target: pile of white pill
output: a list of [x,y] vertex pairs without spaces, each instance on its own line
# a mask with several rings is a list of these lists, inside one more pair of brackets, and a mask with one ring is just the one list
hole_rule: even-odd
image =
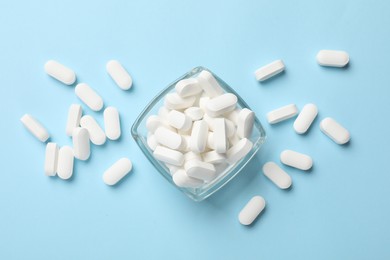
[[250,139],[253,127],[255,116],[254,112],[246,108],[241,109],[237,107],[237,97],[232,93],[226,93],[212,74],[208,70],[204,70],[195,76],[178,81],[175,87],[175,91],[168,94],[164,97],[164,105],[159,110],[158,115],[152,115],[147,118],[146,125],[148,132],[147,143],[155,158],[165,164],[169,170],[173,181],[178,187],[189,188],[198,188],[207,183],[211,182],[223,173],[230,166],[241,160],[251,150],[253,145]]
[[[72,104],[69,108],[65,131],[66,135],[72,137],[73,147],[67,146],[58,147],[60,146],[53,142],[48,142],[46,146],[44,171],[47,176],[57,176],[62,179],[66,180],[72,177],[74,165],[74,159],[84,161],[89,159],[91,152],[90,142],[95,145],[99,146],[105,143],[107,138],[114,141],[119,139],[121,135],[120,117],[117,108],[110,106],[105,108],[103,113],[104,121],[104,130],[91,115],[83,115],[82,107],[78,104]],[[103,100],[99,94],[86,83],[78,83],[75,88],[75,93],[80,100],[93,111],[101,111],[104,106]],[[76,75],[74,71],[58,62],[50,59],[44,66],[46,73],[61,82],[67,85],[73,85],[76,81]],[[130,160],[126,158],[121,158],[103,173],[103,181],[108,185],[114,185],[132,170],[132,164]],[[119,87],[124,90],[128,90],[132,85],[132,79],[128,73],[117,60],[112,60],[107,63],[106,68],[108,73]],[[46,142],[50,136],[47,130],[39,121],[29,114],[25,114],[21,119],[22,124],[41,142]]]

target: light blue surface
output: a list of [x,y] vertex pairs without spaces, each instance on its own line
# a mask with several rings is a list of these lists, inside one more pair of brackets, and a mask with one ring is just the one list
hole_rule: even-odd
[[[390,40],[390,1],[245,1],[176,1],[167,3],[142,1],[39,1],[1,1],[0,6],[0,73],[1,121],[0,242],[0,259],[390,259],[390,174],[388,165],[390,150],[390,83],[389,76]],[[267,143],[241,175],[208,200],[196,204],[167,183],[143,156],[130,135],[129,129],[139,112],[155,94],[176,78],[197,65],[207,66],[234,88],[254,110],[266,128],[268,136]],[[65,134],[65,123],[69,104],[79,103],[73,89],[50,78],[43,72],[43,64],[49,59],[56,59],[75,70],[80,82],[87,82],[103,96],[106,105],[116,106],[121,114],[123,136],[119,142],[109,142],[102,147],[93,147],[91,159],[87,162],[76,161],[73,180],[67,181],[43,176],[43,166],[45,145],[34,139],[22,126],[18,119],[25,113],[33,114],[48,128],[54,141],[62,145],[71,145],[71,140]],[[287,148],[311,154],[315,163],[313,171],[306,173],[284,167],[293,177],[293,188],[288,191],[279,190],[261,174],[261,165],[268,160],[278,161],[279,152]],[[300,136],[294,133],[291,120],[271,127],[265,121],[265,112],[293,102],[300,108],[309,101],[319,106],[319,116],[307,136]],[[352,139],[349,145],[339,147],[319,131],[319,121],[326,116],[333,117],[351,131]],[[122,156],[130,157],[134,164],[133,172],[116,187],[108,187],[102,181],[102,174],[107,167]],[[105,63],[112,58],[120,59],[134,79],[133,88],[127,93],[117,88],[105,72]],[[252,227],[241,226],[236,218],[240,210],[253,195],[262,195],[267,201],[266,210]],[[341,49],[350,52],[351,62],[347,69],[322,68],[316,64],[315,55],[320,49]],[[263,84],[256,82],[253,73],[260,66],[279,58],[284,59],[287,69],[285,73]],[[93,112],[83,106],[85,113],[93,115],[102,123],[102,113]]]

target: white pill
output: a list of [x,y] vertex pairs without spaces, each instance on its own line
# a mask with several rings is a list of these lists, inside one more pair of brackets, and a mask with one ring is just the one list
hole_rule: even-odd
[[194,178],[188,176],[184,169],[179,169],[173,174],[172,179],[175,184],[179,187],[186,188],[197,188],[203,185],[204,182],[201,180]]
[[227,139],[225,123],[225,119],[223,118],[216,118],[214,122],[215,122],[214,133],[214,145],[216,152],[221,153],[225,153],[227,149]]
[[65,180],[70,178],[71,177],[73,173],[74,157],[72,148],[68,146],[64,146],[59,149],[58,157],[57,170],[57,174],[60,178]]
[[180,169],[182,169],[181,167],[173,165],[166,163],[165,164],[168,169],[171,176],[177,171]]
[[214,164],[218,164],[222,163],[226,161],[226,156],[223,154],[218,153],[214,150],[202,154],[203,160],[205,162]]
[[213,117],[217,117],[224,114],[232,111],[236,108],[237,98],[234,94],[230,93],[226,93],[226,94],[221,95],[212,99],[208,102],[207,103],[206,108],[206,112],[209,116]]
[[290,176],[275,163],[273,162],[268,162],[263,165],[263,172],[265,176],[269,178],[272,182],[280,188],[282,189],[286,189],[290,187],[292,183],[292,180]]
[[344,51],[328,50],[322,50],[320,51],[319,51],[316,57],[318,64],[324,66],[339,67],[343,67],[347,65],[349,61],[349,57],[348,53]]
[[216,174],[215,168],[213,164],[200,161],[196,160],[190,160],[185,163],[184,167],[187,174],[190,177],[206,181],[210,181],[214,179],[216,176],[215,172]]
[[208,148],[212,149],[213,150],[215,149],[214,140],[214,132],[208,132],[207,144],[206,144]]
[[68,111],[68,115],[66,127],[66,133],[68,136],[72,136],[72,135],[74,128],[78,127],[80,123],[80,121],[82,114],[82,109],[81,105],[77,104],[72,104],[69,109]]
[[299,134],[304,134],[309,128],[316,117],[318,113],[318,111],[317,107],[313,104],[306,104],[301,111],[295,121],[293,126],[295,131]]
[[46,142],[49,138],[50,137],[48,132],[41,123],[36,120],[35,118],[28,114],[24,114],[20,120],[23,124],[30,132],[32,134],[39,140],[42,142]]
[[236,135],[234,135],[228,138],[229,140],[230,145],[233,146],[238,143],[241,139]]
[[255,74],[256,80],[261,81],[263,81],[280,73],[285,70],[285,66],[282,60],[277,60],[260,68],[255,71]]
[[291,104],[274,110],[268,113],[267,115],[267,119],[270,124],[274,124],[285,120],[290,118],[294,116],[298,113],[298,110],[295,104]]
[[177,150],[181,148],[183,142],[182,137],[178,134],[164,127],[158,127],[155,132],[154,135],[158,143],[172,149]]
[[219,84],[217,80],[215,78],[209,71],[204,70],[198,75],[197,79],[199,80],[199,83],[202,88],[207,96],[212,97],[210,98],[215,97],[223,94],[224,92],[222,88]]
[[347,143],[350,139],[350,135],[349,131],[333,119],[328,117],[328,118],[323,119],[320,124],[320,128],[322,132],[332,139],[336,143],[341,145]]
[[94,111],[100,111],[103,107],[103,101],[101,97],[88,85],[85,83],[81,83],[76,85],[75,91],[76,95],[80,98],[80,100],[84,102],[88,107]]
[[215,121],[214,123],[215,118],[213,118],[206,114],[205,113],[203,119],[207,124],[208,126],[211,131],[214,131]]
[[313,161],[311,157],[305,154],[299,153],[295,151],[289,150],[284,150],[280,155],[280,159],[283,164],[302,170],[308,170],[312,167],[313,163]]
[[241,138],[249,138],[251,135],[253,127],[255,115],[254,116],[254,112],[246,108],[243,108],[239,113],[237,121],[237,135]]
[[182,135],[182,137],[183,143],[181,147],[181,151],[185,152],[189,152],[190,150],[190,146],[189,148],[190,143],[190,139],[191,139],[190,135]]
[[106,68],[108,73],[115,82],[121,89],[126,90],[130,89],[132,85],[132,79],[128,72],[125,69],[117,60],[111,60],[106,64]]
[[187,108],[192,106],[194,103],[196,99],[196,97],[194,96],[192,96],[184,98],[180,97],[177,93],[170,93],[165,96],[165,98],[164,102],[166,108],[178,110]]
[[117,161],[105,171],[103,175],[103,179],[104,183],[111,186],[116,184],[117,183],[129,173],[132,169],[132,162],[127,158],[122,158]]
[[153,135],[151,135],[147,137],[147,143],[149,147],[152,151],[154,151],[158,145],[158,143],[155,136]]
[[74,129],[72,137],[73,141],[73,149],[74,157],[80,160],[86,160],[89,158],[90,154],[90,139],[88,130],[84,128],[78,127]]
[[199,120],[201,121],[195,121],[193,125],[190,141],[189,148],[190,146],[191,151],[198,153],[202,153],[206,148],[207,141],[208,135],[208,127],[207,123],[203,120]]
[[58,157],[58,153],[59,149],[57,144],[52,142],[48,142],[46,146],[45,156],[44,171],[47,176],[55,176],[56,174]]
[[111,140],[117,140],[121,135],[120,119],[118,110],[114,107],[107,107],[104,111],[104,123],[105,133],[107,137]]
[[229,138],[236,134],[236,128],[233,122],[227,119],[225,119],[226,133],[227,137]]
[[190,151],[184,154],[184,161],[186,162],[191,160],[195,160],[200,161],[202,160],[202,156],[201,158],[200,154],[192,152],[193,151]]
[[204,111],[199,107],[188,107],[184,112],[184,114],[191,118],[192,122],[193,121],[201,120],[202,119],[204,115]]
[[196,95],[203,91],[199,83],[198,79],[194,78],[188,78],[186,79],[180,80],[175,86],[176,91],[179,96],[183,97],[187,97]]
[[240,212],[238,217],[239,221],[242,225],[249,225],[253,223],[253,222],[263,210],[265,207],[266,203],[264,199],[260,196],[254,196],[245,206]]
[[187,131],[191,129],[192,125],[192,119],[184,114],[184,113],[174,110],[171,110],[168,115],[168,123],[173,127],[179,130],[183,131]]
[[80,120],[80,125],[82,128],[86,128],[88,130],[91,142],[96,145],[101,145],[105,143],[106,141],[106,136],[103,130],[102,129],[93,117],[89,115],[84,115]]
[[247,138],[243,138],[231,147],[226,153],[227,158],[229,163],[232,164],[236,163],[237,162],[243,158],[243,157],[249,153],[253,146],[252,142],[248,139]]
[[155,132],[157,128],[162,126],[167,128],[172,131],[176,131],[175,128],[171,127],[168,123],[168,122],[158,116],[154,115],[152,115],[148,117],[146,122],[146,126],[149,131],[149,132],[153,133]]
[[183,164],[184,160],[184,156],[181,152],[174,150],[161,146],[157,146],[153,153],[154,157],[158,160],[167,163],[177,166],[181,166]]
[[226,118],[233,122],[235,126],[236,125],[237,125],[239,113],[240,113],[241,109],[237,108],[231,112],[227,114]]
[[199,100],[199,108],[201,108],[205,113],[207,104],[211,99],[211,98],[206,96],[205,97],[201,97]]
[[76,75],[74,71],[58,62],[53,60],[50,60],[45,63],[44,68],[47,74],[61,82],[67,85],[72,85],[76,80]]
[[158,115],[162,120],[168,120],[168,115],[170,111],[169,109],[168,109],[164,106],[163,106],[159,108]]

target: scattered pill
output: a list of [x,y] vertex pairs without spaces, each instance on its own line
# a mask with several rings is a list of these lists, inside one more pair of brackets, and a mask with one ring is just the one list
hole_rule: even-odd
[[276,185],[281,189],[286,189],[290,187],[292,183],[291,177],[275,163],[273,162],[268,162],[264,164],[263,168],[263,172],[266,177],[267,177]]
[[274,110],[268,113],[267,115],[267,119],[270,124],[274,124],[285,120],[290,118],[294,116],[298,113],[298,110],[295,104],[291,104]]
[[228,162],[232,164],[237,162],[247,155],[252,148],[253,146],[252,142],[248,139],[247,138],[243,138],[230,148],[226,153],[228,161]]
[[73,173],[74,157],[72,148],[68,146],[64,146],[59,149],[58,156],[57,170],[57,174],[60,178],[65,180],[69,179],[72,175]]
[[302,170],[310,170],[313,164],[313,161],[311,157],[305,154],[299,153],[295,151],[289,150],[284,150],[280,155],[280,159],[283,164]]
[[295,121],[293,126],[295,131],[299,134],[303,134],[306,133],[309,128],[316,117],[318,113],[318,110],[315,104],[306,104],[301,111]]
[[263,81],[280,73],[285,70],[285,66],[282,60],[277,60],[260,68],[255,71],[255,74],[256,80],[261,81]]
[[94,111],[100,111],[103,107],[103,102],[102,98],[87,84],[85,83],[81,83],[76,85],[75,92],[76,94],[80,99],[82,101],[91,109]]
[[215,148],[216,152],[221,153],[225,153],[227,149],[227,140],[225,123],[225,119],[223,118],[216,118],[215,121],[214,139],[213,145]]
[[121,89],[126,90],[130,89],[132,85],[132,79],[128,72],[125,69],[117,60],[111,60],[106,64],[106,68],[108,73],[115,82]]
[[346,66],[349,62],[349,57],[348,53],[344,51],[330,50],[323,50],[319,51],[316,57],[317,61],[321,66],[342,67]]
[[154,157],[158,160],[167,163],[177,166],[179,166],[183,165],[184,160],[184,156],[181,152],[168,148],[161,146],[157,146],[153,153]]
[[90,139],[88,130],[84,128],[78,127],[73,130],[72,141],[73,139],[73,149],[74,157],[80,160],[87,160],[90,156]]
[[249,138],[252,132],[254,121],[255,115],[254,117],[254,112],[246,108],[244,108],[239,112],[237,120],[237,135],[241,138]]
[[196,160],[190,160],[185,163],[184,167],[187,174],[190,177],[203,180],[205,181],[209,181],[213,180],[216,176],[216,173],[215,168],[213,164],[200,161]]
[[172,149],[177,150],[181,148],[183,141],[182,136],[164,127],[158,127],[154,134],[155,137],[158,143]]
[[265,207],[266,203],[264,199],[260,196],[254,196],[245,206],[241,211],[238,216],[239,222],[243,225],[249,225],[253,223],[253,222],[263,210]]
[[180,80],[175,86],[176,91],[179,96],[183,97],[187,97],[196,95],[203,91],[199,83],[198,79],[194,78],[188,78],[186,79]]
[[72,136],[72,135],[74,128],[78,127],[80,123],[80,121],[82,114],[82,110],[81,105],[77,104],[72,104],[69,109],[68,114],[67,122],[66,127],[66,133],[68,136]]
[[198,76],[197,78],[202,88],[206,94],[208,96],[212,98],[220,95],[223,94],[224,91],[223,90],[215,78],[209,71],[203,70]]
[[24,114],[26,115],[23,115],[21,119],[20,119],[23,124],[30,132],[32,134],[39,140],[42,142],[46,142],[49,138],[49,134],[48,132],[41,123],[38,122],[35,118],[28,114]]
[[219,96],[212,99],[208,102],[207,103],[206,108],[206,112],[209,116],[213,117],[217,117],[224,114],[232,111],[236,108],[237,98],[234,94],[230,93],[226,93],[224,94]]
[[44,68],[47,74],[61,82],[67,85],[72,85],[76,80],[76,75],[74,71],[58,62],[53,60],[50,60],[45,63]]
[[190,146],[191,151],[198,153],[201,153],[205,151],[207,142],[208,134],[208,127],[207,123],[203,120],[199,120],[201,121],[195,121],[193,125],[190,142],[189,146]]
[[197,188],[203,185],[204,182],[202,180],[190,177],[187,175],[184,169],[179,169],[173,174],[172,178],[173,182],[179,187],[186,188]]
[[44,171],[47,176],[54,176],[56,175],[57,167],[58,153],[59,149],[57,144],[52,142],[48,142],[46,146],[45,157]]
[[93,117],[89,115],[84,115],[80,120],[80,126],[87,129],[88,130],[91,142],[96,145],[101,145],[105,143],[106,141],[106,136],[103,130],[102,129]]
[[107,137],[111,140],[118,140],[121,135],[120,119],[118,110],[114,107],[107,107],[104,111],[103,116],[104,114],[104,123],[105,133]]
[[174,110],[171,110],[168,115],[168,123],[173,127],[179,130],[184,131],[188,131],[191,129],[192,125],[192,119],[184,114],[184,113]]
[[104,183],[111,186],[116,184],[132,170],[132,162],[127,158],[121,158],[106,170],[103,175],[103,179]]
[[333,119],[328,117],[328,118],[323,119],[320,124],[320,128],[322,132],[332,139],[336,143],[341,145],[347,143],[350,139],[350,135],[349,131]]

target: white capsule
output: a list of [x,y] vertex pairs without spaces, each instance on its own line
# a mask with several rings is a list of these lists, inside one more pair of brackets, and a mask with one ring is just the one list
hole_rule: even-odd
[[103,102],[102,98],[87,84],[85,83],[81,83],[76,85],[75,91],[76,95],[80,98],[80,100],[84,102],[88,107],[94,111],[100,111],[103,107]]
[[232,111],[236,108],[237,98],[234,94],[230,93],[226,93],[226,94],[221,95],[212,99],[208,102],[207,103],[206,108],[206,112],[209,116],[213,117],[217,117],[224,114]]
[[272,182],[280,188],[282,189],[286,189],[290,187],[292,183],[291,177],[275,163],[273,162],[268,162],[263,165],[263,172],[265,176],[269,178]]
[[304,134],[309,128],[316,117],[318,113],[318,111],[317,107],[313,104],[306,104],[301,111],[295,121],[293,126],[295,131],[299,134]]
[[186,188],[197,188],[203,185],[204,182],[201,180],[195,178],[189,177],[186,173],[184,169],[180,169],[176,171],[175,172],[172,177],[173,182],[179,187]]
[[255,71],[255,74],[256,80],[261,81],[263,81],[280,73],[285,70],[285,66],[282,60],[277,60],[260,68]]
[[214,131],[215,125],[215,118],[213,118],[206,114],[205,113],[203,119],[207,124],[208,126],[211,131]]
[[251,135],[253,127],[255,115],[254,116],[254,112],[246,108],[243,108],[239,113],[237,121],[237,135],[241,138],[249,138]]
[[183,132],[190,130],[192,126],[192,122],[191,118],[187,116],[183,113],[175,110],[171,110],[168,115],[168,123],[173,127],[181,131],[185,131]]
[[214,137],[214,145],[216,152],[221,153],[225,153],[227,149],[227,137],[226,132],[225,119],[223,118],[216,118],[214,122],[215,122]]
[[186,79],[180,80],[175,86],[176,91],[179,96],[183,97],[187,97],[196,95],[203,91],[199,83],[198,79],[194,78],[188,78]]
[[41,123],[36,120],[35,118],[28,114],[24,114],[20,120],[23,124],[30,132],[32,134],[39,140],[42,142],[46,142],[49,138],[50,137],[48,132]]
[[216,174],[215,168],[213,164],[200,161],[196,160],[190,160],[185,163],[184,167],[187,174],[190,177],[206,181],[210,181],[214,179],[216,176],[215,172]]
[[76,75],[74,71],[58,62],[53,60],[50,60],[45,63],[44,68],[47,74],[61,82],[67,85],[72,85],[76,80]]
[[170,111],[169,109],[168,109],[164,106],[163,106],[159,108],[158,115],[162,120],[168,120],[168,115]]
[[172,149],[177,150],[181,148],[183,142],[182,137],[178,134],[164,127],[158,127],[154,134],[155,137],[158,143]]
[[225,118],[226,134],[228,138],[230,138],[234,135],[236,134],[236,128],[233,122],[228,119]]
[[82,114],[82,110],[81,105],[77,104],[72,104],[69,109],[68,111],[68,115],[66,127],[66,133],[68,136],[72,136],[72,135],[74,128],[78,127],[80,123],[80,121]]
[[158,160],[167,163],[177,166],[181,166],[183,164],[184,160],[184,156],[181,152],[171,149],[161,146],[157,146],[153,153],[154,157]]
[[172,131],[176,131],[175,128],[171,127],[168,123],[167,121],[160,117],[155,115],[152,115],[148,117],[146,123],[146,128],[148,129],[150,133],[154,133],[158,127],[165,127]]
[[78,127],[73,130],[72,140],[73,138],[73,147],[74,157],[80,160],[86,160],[89,158],[90,154],[90,139],[88,130],[84,128]]
[[91,142],[96,145],[101,145],[105,143],[106,141],[106,136],[103,130],[102,129],[93,117],[89,115],[84,115],[80,120],[80,125],[82,128],[86,128],[88,130]]
[[183,141],[182,145],[180,149],[183,152],[187,152],[191,151],[189,146],[190,144],[190,139],[191,139],[190,135],[182,135],[182,139]]
[[52,142],[48,142],[46,146],[45,157],[44,171],[47,176],[55,176],[56,174],[58,157],[58,153],[59,149],[57,144]]
[[349,57],[348,53],[344,51],[328,50],[322,50],[320,51],[319,51],[316,57],[318,64],[324,66],[338,67],[342,67],[346,66],[349,62]]
[[195,160],[200,161],[202,160],[202,156],[201,158],[200,154],[192,152],[193,151],[190,151],[184,154],[184,161],[186,162],[191,160]]
[[207,142],[206,146],[207,144],[207,147],[213,150],[215,149],[214,138],[214,132],[208,132]]
[[227,114],[226,119],[230,120],[236,126],[238,122],[238,117],[241,110],[240,108],[237,108],[231,112]]
[[203,110],[205,113],[207,104],[211,99],[211,98],[206,96],[204,97],[200,97],[199,102],[199,108]]
[[202,88],[207,96],[212,97],[210,98],[215,97],[223,94],[224,92],[222,88],[219,84],[217,80],[215,78],[209,71],[204,70],[198,75],[197,79],[199,80],[199,83]]
[[234,135],[228,138],[229,140],[230,146],[234,146],[236,144],[241,140],[237,135]]
[[184,112],[184,114],[191,118],[192,122],[193,121],[201,120],[202,119],[204,115],[204,111],[199,107],[188,107]]
[[243,225],[249,225],[253,223],[253,222],[263,210],[265,207],[266,203],[264,199],[260,196],[254,196],[245,206],[241,211],[238,216],[239,222]]
[[295,104],[291,104],[274,110],[268,113],[267,115],[267,119],[270,124],[274,124],[285,120],[290,118],[294,116],[298,113],[298,110]]
[[154,151],[158,145],[158,143],[155,136],[153,134],[147,137],[147,143],[149,147],[152,151]]
[[249,153],[253,146],[252,142],[248,139],[247,138],[243,138],[230,148],[226,153],[227,158],[229,163],[232,164],[236,163]]
[[108,73],[115,82],[121,89],[126,90],[130,89],[132,85],[132,79],[128,72],[125,69],[117,60],[111,60],[106,64],[106,68]]
[[177,171],[180,169],[182,169],[181,167],[173,165],[166,163],[165,164],[165,165],[168,169],[171,176]]
[[194,103],[196,99],[196,97],[194,96],[192,96],[184,98],[180,97],[177,93],[170,93],[165,96],[165,98],[164,102],[166,108],[171,109],[179,110],[181,109],[185,109],[192,106]]
[[65,180],[70,178],[71,177],[73,173],[74,157],[72,148],[68,146],[64,146],[59,149],[58,157],[57,170],[57,174],[60,178]]
[[313,163],[313,161],[311,157],[307,155],[290,150],[284,150],[280,155],[280,159],[283,164],[302,170],[308,170],[312,167]]
[[218,164],[222,163],[226,161],[226,156],[223,154],[218,153],[214,150],[202,154],[203,160],[205,162],[214,164]]
[[202,153],[206,148],[207,141],[208,135],[208,127],[207,123],[203,120],[199,120],[201,121],[195,121],[193,125],[190,141],[190,144],[189,144],[191,151],[198,153]]
[[104,111],[104,123],[105,133],[107,137],[111,140],[117,140],[121,135],[120,119],[118,110],[114,107],[107,107]]
[[132,170],[132,162],[127,158],[122,158],[117,161],[105,171],[103,175],[103,179],[104,183],[111,186],[116,184]]
[[332,139],[336,143],[341,145],[347,143],[350,139],[350,135],[349,131],[333,119],[328,117],[328,118],[323,119],[320,124],[320,128],[322,132]]

